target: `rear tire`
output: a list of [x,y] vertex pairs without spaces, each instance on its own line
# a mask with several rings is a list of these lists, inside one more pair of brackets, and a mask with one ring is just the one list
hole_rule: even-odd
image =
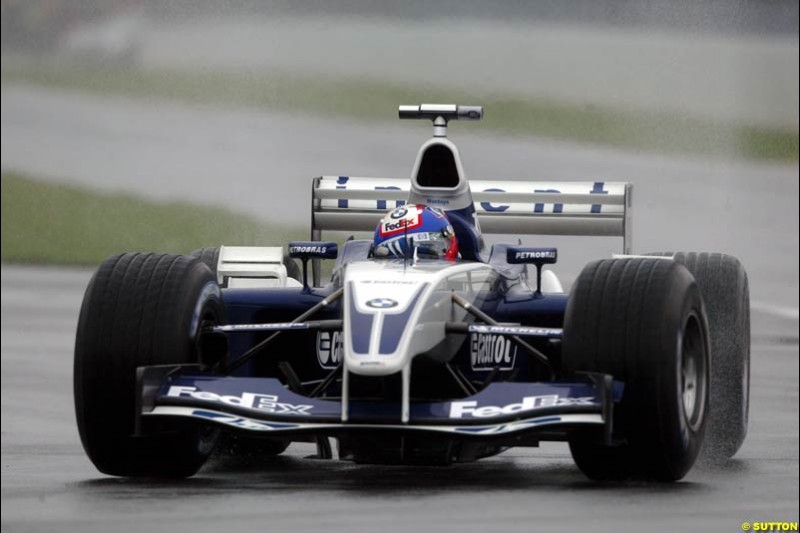
[[623,396],[614,413],[614,436],[620,444],[607,447],[596,432],[576,433],[570,439],[570,449],[577,465],[590,479],[607,480],[632,478],[671,481],[681,479],[694,464],[702,445],[706,427],[708,401],[709,359],[707,321],[700,291],[690,273],[682,266],[674,262],[655,259],[626,258],[593,262],[586,266],[576,281],[570,294],[565,316],[562,350],[562,366],[566,375],[584,371],[608,373],[625,384]]
[[128,253],[108,258],[97,270],[86,291],[77,328],[74,367],[74,394],[77,422],[82,444],[89,458],[102,473],[119,476],[184,477],[193,475],[202,465],[214,447],[217,432],[204,426],[184,425],[146,436],[135,436],[136,367],[150,365],[198,363],[197,333],[204,323],[221,323],[224,318],[224,309],[219,288],[209,269],[201,262],[188,256],[138,253]]
[[189,254],[190,256],[198,259],[206,265],[216,277],[219,258],[220,248],[218,247],[204,247],[193,251]]
[[702,458],[711,462],[724,461],[734,456],[743,443],[747,433],[749,409],[750,353],[750,309],[748,276],[737,258],[722,253],[665,252],[647,255],[672,257],[674,261],[685,266],[692,274],[700,287],[707,310],[711,351],[710,404],[709,426]]

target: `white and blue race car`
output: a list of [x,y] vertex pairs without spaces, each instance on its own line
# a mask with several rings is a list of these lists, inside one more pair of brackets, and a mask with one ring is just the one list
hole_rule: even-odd
[[[127,253],[111,257],[100,266],[87,289],[80,316],[75,350],[74,391],[78,428],[87,455],[102,473],[120,476],[184,477],[194,475],[217,446],[267,455],[281,454],[292,441],[316,442],[319,457],[332,458],[331,438],[336,440],[339,459],[362,463],[449,464],[490,456],[516,446],[537,447],[541,441],[567,441],[577,465],[590,479],[681,479],[702,451],[712,458],[729,458],[741,447],[747,428],[749,374],[749,293],[746,273],[736,258],[718,253],[671,253],[631,255],[631,184],[604,182],[529,182],[467,181],[456,146],[446,137],[448,121],[481,119],[483,108],[473,106],[421,105],[400,107],[400,118],[432,119],[435,135],[420,147],[410,180],[326,176],[313,179],[311,240],[282,247],[214,247],[186,255]],[[551,267],[557,260],[556,249],[511,244],[484,245],[483,234],[619,236],[623,241],[623,254],[589,263],[566,294]],[[446,221],[449,257],[433,256],[414,227],[429,211]],[[377,232],[393,235],[391,247],[372,239],[348,239],[340,246],[322,239],[323,230],[370,232],[389,211]],[[321,280],[322,260],[334,260],[331,279]]]

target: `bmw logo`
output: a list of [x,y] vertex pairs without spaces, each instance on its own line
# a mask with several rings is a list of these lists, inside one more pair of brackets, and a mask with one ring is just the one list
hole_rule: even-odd
[[397,301],[387,298],[376,298],[365,302],[368,307],[380,309],[385,309],[395,307],[398,305]]
[[391,214],[391,218],[394,219],[399,219],[405,217],[408,212],[409,211],[405,208],[396,208]]

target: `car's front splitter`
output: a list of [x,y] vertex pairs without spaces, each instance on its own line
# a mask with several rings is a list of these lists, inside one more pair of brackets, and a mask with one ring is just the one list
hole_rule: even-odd
[[621,399],[622,385],[607,376],[595,375],[583,382],[538,382],[534,383],[504,382],[493,383],[472,396],[444,401],[416,401],[412,403],[408,423],[401,422],[399,402],[351,400],[349,419],[341,420],[341,402],[335,398],[315,398],[291,392],[278,379],[230,377],[201,374],[188,367],[141,367],[139,371],[140,421],[157,419],[167,420],[176,418],[207,422],[239,430],[254,432],[338,434],[342,433],[379,431],[445,434],[462,438],[513,435],[531,432],[562,431],[568,428],[600,427],[610,433],[614,403]]

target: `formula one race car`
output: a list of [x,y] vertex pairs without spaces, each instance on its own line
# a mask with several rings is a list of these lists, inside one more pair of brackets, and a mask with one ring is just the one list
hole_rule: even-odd
[[[88,285],[80,316],[75,351],[74,388],[78,428],[87,455],[102,473],[121,476],[181,477],[195,475],[216,445],[266,455],[280,454],[293,441],[315,442],[321,458],[332,458],[331,437],[336,441],[339,459],[362,463],[447,464],[491,456],[514,446],[536,446],[543,441],[567,441],[577,465],[589,478],[679,480],[690,470],[703,446],[708,457],[729,458],[740,448],[747,429],[749,366],[749,300],[747,276],[736,258],[717,253],[670,253],[631,256],[631,184],[605,182],[567,183],[467,181],[456,145],[446,138],[448,121],[481,119],[481,107],[446,105],[400,106],[400,118],[433,120],[435,136],[421,146],[409,180],[323,176],[313,179],[311,240],[280,247],[206,247],[189,256],[129,252],[107,259]],[[622,236],[624,254],[587,264],[567,295],[549,266],[557,261],[557,249],[508,244],[485,246],[482,234]],[[375,232],[372,239],[348,239],[342,244],[322,241],[323,230]],[[321,260],[334,260],[331,276],[322,283]]]

